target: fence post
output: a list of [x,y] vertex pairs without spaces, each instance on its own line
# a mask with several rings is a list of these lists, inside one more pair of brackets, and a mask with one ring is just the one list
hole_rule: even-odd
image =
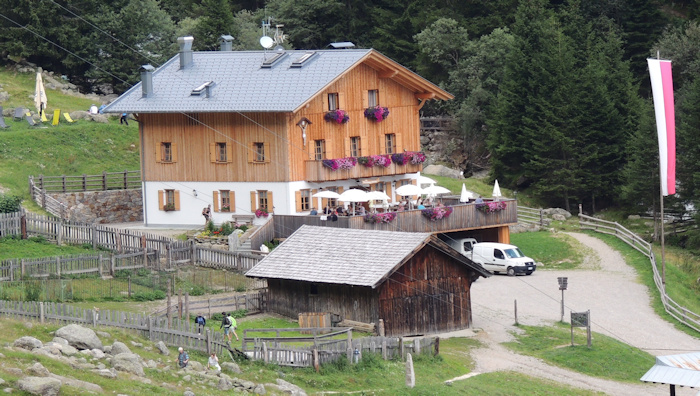
[[97,246],[97,240],[96,227],[95,223],[92,223],[90,227],[91,234],[92,240],[92,246],[93,250],[95,250]]
[[171,308],[171,281],[169,278],[167,281],[167,306],[166,313],[168,324],[168,328],[170,328],[172,323]]
[[34,186],[33,180],[33,176],[31,175],[28,176],[29,193],[32,200],[33,202],[35,197],[34,194],[34,190],[33,186]]
[[124,188],[125,190],[128,189],[128,171],[126,170],[125,169],[123,178],[124,184]]
[[439,348],[440,338],[438,337],[436,337],[435,343],[434,356],[437,356],[439,353]]
[[404,359],[405,355],[405,346],[404,339],[405,338],[401,337],[399,339],[399,344],[400,356],[402,360]]
[[21,278],[24,278],[25,276],[25,260],[23,259],[21,259]]
[[61,258],[60,256],[56,256],[57,274],[58,279],[62,278],[61,277]]
[[59,246],[63,244],[63,221],[62,223],[63,217],[60,222],[57,225],[57,237],[56,235],[57,241],[57,245],[59,245]]
[[267,364],[269,363],[269,359],[268,355],[267,344],[268,343],[264,342],[262,344],[262,350],[264,363]]
[[46,190],[42,188],[41,193],[41,207],[45,209],[46,207]]
[[540,209],[539,212],[539,225],[542,226],[544,225],[543,216],[543,209]]
[[81,176],[83,177],[82,184],[82,191],[87,191],[86,181],[87,177],[86,173]]
[[26,214],[23,210],[20,219],[20,224],[21,238],[23,239],[27,239],[27,227]]
[[383,360],[387,360],[388,356],[387,355],[387,342],[386,337],[383,337],[382,340],[382,347],[381,345],[382,351],[382,356]]
[[115,275],[115,271],[116,261],[115,255],[112,253],[110,253],[110,265],[111,263],[110,270],[110,275],[113,276]]
[[211,347],[211,329],[207,328],[206,331],[206,346],[207,354],[210,355],[212,350]]
[[102,173],[102,187],[103,191],[107,191],[107,173],[108,172],[104,171]]
[[[143,251],[143,264],[144,268],[148,268],[148,253],[147,248],[144,248]],[[144,237],[145,239],[145,236]]]
[[346,352],[347,354],[348,364],[352,364],[353,353],[352,342],[352,330],[350,329],[347,334],[347,348]]
[[43,302],[39,302],[39,313],[40,323],[42,323],[42,325],[45,321],[44,310],[44,304]]
[[183,308],[182,293],[182,289],[179,289],[178,292],[178,318],[181,319],[183,318]]
[[189,324],[190,315],[189,314],[189,293],[187,292],[185,292],[185,317]]
[[378,322],[378,334],[379,336],[384,337],[385,335],[385,328],[383,319],[380,318]]
[[191,243],[191,263],[193,266],[196,265],[196,245],[195,243]]
[[131,282],[131,277],[129,274],[128,279],[128,298],[131,298],[132,291]]
[[313,360],[312,364],[317,373],[321,372],[320,371],[320,367],[318,351],[315,347],[312,352],[313,352],[312,358]]

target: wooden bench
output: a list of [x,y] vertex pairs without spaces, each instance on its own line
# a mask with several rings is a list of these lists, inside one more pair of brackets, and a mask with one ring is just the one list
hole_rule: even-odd
[[252,224],[255,217],[255,215],[253,214],[232,214],[231,218],[234,223],[239,223]]

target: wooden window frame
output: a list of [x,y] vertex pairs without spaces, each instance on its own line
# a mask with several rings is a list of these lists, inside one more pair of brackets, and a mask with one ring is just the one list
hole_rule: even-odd
[[257,202],[258,206],[257,209],[266,209],[270,214],[269,206],[268,191],[266,190],[258,190],[257,193]]
[[310,211],[313,206],[312,203],[312,193],[311,189],[303,189],[295,191],[295,208],[297,213]]
[[339,93],[335,92],[333,93],[328,93],[327,96],[327,101],[328,105],[327,107],[327,111],[332,111],[340,109],[340,105],[339,101],[340,97]]
[[350,137],[350,156],[354,157],[358,157],[362,155],[361,146],[361,142],[362,140],[360,136],[354,136]]
[[397,149],[396,134],[392,133],[390,134],[385,134],[384,136],[385,142],[384,147],[386,155],[387,154],[395,154]]
[[250,148],[248,161],[251,163],[261,164],[270,162],[270,146],[268,142],[252,142]]
[[[180,197],[179,190],[169,189],[159,190],[157,196],[158,194],[158,206],[159,210],[164,211],[180,211]],[[170,208],[167,207],[170,206]]]
[[210,163],[222,164],[231,163],[233,160],[233,146],[225,142],[210,142]]
[[[156,147],[155,154],[155,161],[158,163],[168,164],[177,162],[177,144],[172,142],[162,142]],[[168,159],[168,153],[171,156]]]
[[216,142],[216,161],[219,162],[223,163],[227,162],[227,143],[225,142]]
[[379,105],[379,90],[377,89],[372,89],[367,91],[367,107],[375,107]]
[[326,142],[323,138],[318,140],[314,140],[314,159],[318,161],[321,160],[326,159]]

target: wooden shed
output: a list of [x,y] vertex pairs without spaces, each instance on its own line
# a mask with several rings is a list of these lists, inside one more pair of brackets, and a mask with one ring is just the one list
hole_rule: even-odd
[[426,334],[470,328],[472,322],[470,288],[473,281],[480,276],[487,277],[491,274],[429,233],[420,233],[317,227],[304,225],[248,272],[247,276],[267,279],[269,290],[268,308],[274,312],[294,318],[301,312],[329,312],[350,320],[368,323],[377,323],[383,318],[386,336]]

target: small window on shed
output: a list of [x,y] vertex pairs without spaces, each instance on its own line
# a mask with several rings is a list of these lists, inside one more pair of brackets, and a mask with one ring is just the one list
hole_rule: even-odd
[[309,295],[314,295],[312,296],[318,295],[318,285],[314,283],[311,283],[310,286]]

